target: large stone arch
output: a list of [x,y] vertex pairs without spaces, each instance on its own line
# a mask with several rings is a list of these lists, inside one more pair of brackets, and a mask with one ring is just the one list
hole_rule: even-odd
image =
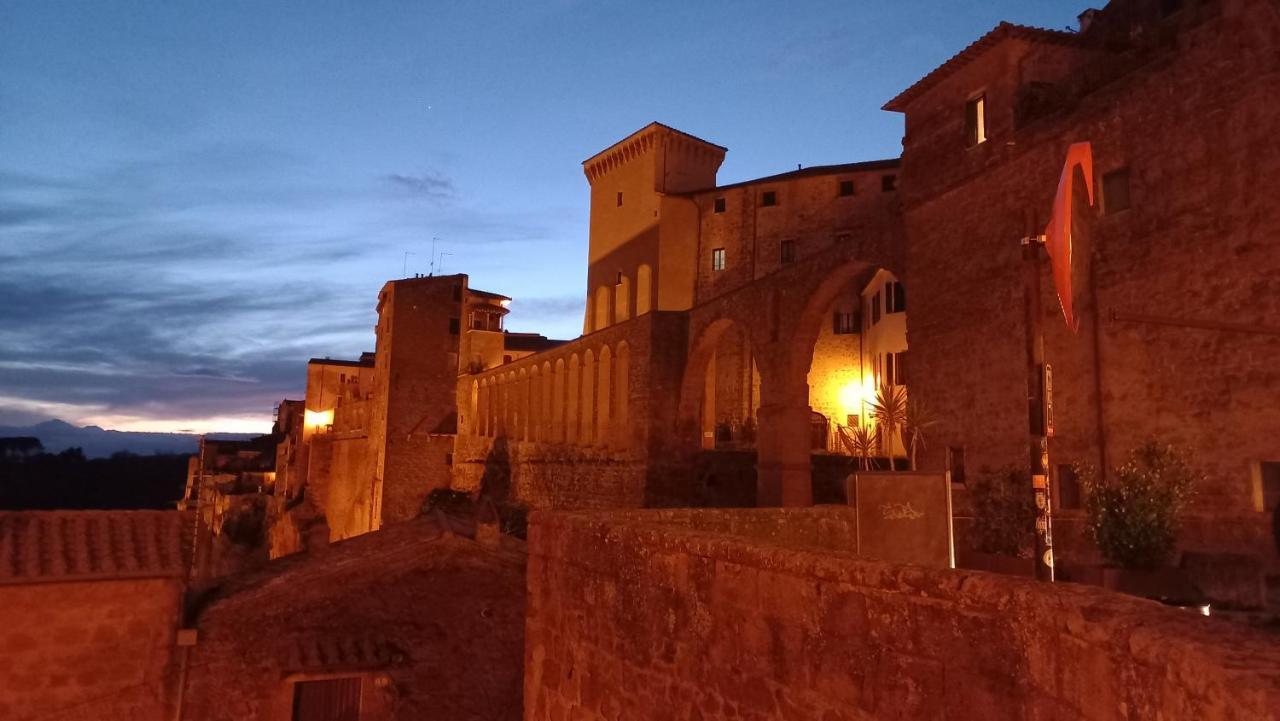
[[756,340],[749,325],[732,316],[720,316],[706,324],[693,342],[687,356],[681,383],[677,428],[682,442],[688,443],[690,448],[698,448],[700,439],[707,372],[710,363],[726,334],[732,331],[740,332],[746,340],[747,347],[753,359],[759,357]]

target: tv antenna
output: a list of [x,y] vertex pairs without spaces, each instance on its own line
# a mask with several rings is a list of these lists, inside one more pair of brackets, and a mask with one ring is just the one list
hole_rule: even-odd
[[432,246],[430,268],[429,276],[434,276],[434,272],[436,263],[436,245],[439,237],[433,236],[432,239]]
[[416,253],[408,251],[405,251],[404,256],[404,260],[402,270],[402,278],[407,276],[407,263],[408,257],[412,255],[416,255]]

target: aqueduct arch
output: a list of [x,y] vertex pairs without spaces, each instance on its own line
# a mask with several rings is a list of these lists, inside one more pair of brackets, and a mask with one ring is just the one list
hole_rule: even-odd
[[763,506],[812,506],[810,402],[809,375],[816,345],[825,325],[832,322],[831,309],[838,296],[869,283],[881,269],[891,266],[900,272],[901,262],[876,262],[897,259],[899,252],[859,253],[848,247],[835,246],[695,307],[690,313],[689,335],[690,343],[681,389],[680,414],[682,428],[698,417],[707,367],[719,341],[734,329],[744,329],[759,377],[756,413],[757,504]]

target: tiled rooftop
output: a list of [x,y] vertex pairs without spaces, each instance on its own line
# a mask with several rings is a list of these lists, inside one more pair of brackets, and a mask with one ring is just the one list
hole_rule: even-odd
[[143,510],[126,511],[104,510],[71,510],[67,511],[0,511],[0,584],[88,580],[109,578],[180,577],[185,573],[189,531],[192,526],[191,516],[178,511]]

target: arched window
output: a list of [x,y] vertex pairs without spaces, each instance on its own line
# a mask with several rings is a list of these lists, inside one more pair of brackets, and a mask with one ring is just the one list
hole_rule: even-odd
[[558,443],[565,440],[565,363],[563,359],[556,359],[553,371],[552,427],[551,440]]
[[566,430],[566,441],[570,443],[579,443],[579,409],[581,393],[581,376],[579,356],[574,353],[570,358],[568,368]]
[[528,395],[530,383],[527,372],[522,369],[518,375],[518,387],[517,391],[518,401],[518,413],[517,426],[513,436],[519,440],[528,440],[528,430],[529,413]]
[[535,442],[540,440],[541,426],[543,419],[541,411],[542,380],[538,366],[534,366],[529,373],[528,414],[528,426],[527,439]]
[[615,392],[613,396],[613,405],[612,424],[618,447],[623,448],[629,448],[631,439],[631,424],[628,416],[629,410],[629,345],[624,342],[619,344],[616,358],[614,362]]
[[636,317],[650,312],[652,303],[652,272],[651,267],[647,264],[641,264],[637,270],[636,281]]
[[581,393],[581,428],[580,440],[583,445],[593,445],[595,438],[595,405],[594,400],[596,379],[594,354],[589,348],[584,355],[582,370]]
[[609,445],[611,437],[612,407],[611,403],[612,377],[612,355],[609,347],[605,345],[601,351],[599,360],[597,390],[598,395],[597,416],[596,445],[602,446]]
[[547,362],[542,365],[540,398],[541,404],[539,408],[540,419],[538,440],[544,442],[552,441],[554,432],[554,387],[551,364]]
[[467,410],[467,431],[468,435],[477,435],[479,432],[480,413],[479,400],[479,383],[473,379],[470,385],[470,391]]
[[609,288],[604,285],[597,289],[595,300],[595,321],[593,330],[597,331],[606,328],[610,325],[610,295]]
[[614,288],[615,304],[614,302],[615,316],[615,323],[620,323],[630,319],[630,297],[631,283],[630,278],[623,274],[619,273],[618,281]]

